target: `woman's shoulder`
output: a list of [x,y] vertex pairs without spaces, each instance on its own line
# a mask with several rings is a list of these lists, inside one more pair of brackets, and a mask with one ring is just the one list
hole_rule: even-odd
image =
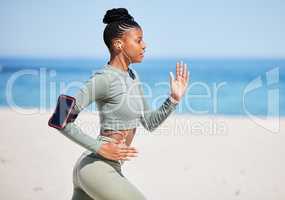
[[100,68],[93,72],[93,73],[90,78],[91,79],[102,79],[110,81],[112,81],[112,80],[114,76],[114,74],[113,76],[111,72],[110,74],[110,71],[105,67],[101,67],[103,68]]
[[117,69],[108,67],[109,66],[102,66],[104,67],[100,68],[93,72],[92,76],[91,74],[91,79],[102,79],[107,80],[110,82],[116,82],[116,80],[120,80],[125,77],[134,75],[135,79],[139,80],[139,75],[133,67],[130,67],[129,70],[129,74],[125,72],[123,72]]

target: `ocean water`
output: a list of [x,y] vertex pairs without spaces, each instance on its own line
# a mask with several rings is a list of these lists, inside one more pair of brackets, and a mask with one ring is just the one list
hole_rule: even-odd
[[[190,71],[190,80],[188,88],[184,97],[177,109],[175,113],[187,113],[195,115],[236,115],[281,116],[285,116],[285,60],[239,59],[183,59],[187,63]],[[16,109],[37,108],[44,110],[54,109],[57,98],[59,94],[63,94],[74,95],[80,87],[94,72],[102,67],[106,62],[106,60],[85,60],[33,59],[22,59],[12,58],[6,59],[2,58],[0,61],[0,106]],[[175,64],[177,60],[171,59],[155,59],[153,60],[145,60],[143,63],[131,65],[139,74],[141,80],[144,84],[145,95],[150,105],[153,109],[157,108],[169,94],[169,71],[175,72]],[[96,110],[94,104],[89,107]]]

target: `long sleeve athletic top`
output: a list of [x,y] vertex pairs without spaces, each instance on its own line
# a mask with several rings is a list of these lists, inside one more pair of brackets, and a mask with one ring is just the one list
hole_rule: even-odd
[[[100,126],[101,131],[108,130],[125,130],[135,128],[141,124],[149,131],[153,131],[174,111],[177,104],[173,103],[168,97],[157,110],[152,111],[149,107],[147,102],[143,94],[143,89],[139,79],[139,77],[135,70],[129,67],[129,71],[127,72],[119,69],[107,63],[103,68],[95,73],[89,80],[85,82],[84,87],[81,88],[75,97],[76,101],[75,110],[78,113],[90,104],[95,101],[99,112]],[[95,153],[100,147],[100,141],[84,133],[74,122],[69,122],[60,132],[78,144]],[[129,76],[129,73],[135,75],[134,79]]]

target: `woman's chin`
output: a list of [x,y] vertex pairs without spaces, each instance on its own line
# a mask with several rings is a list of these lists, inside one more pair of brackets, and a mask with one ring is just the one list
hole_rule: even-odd
[[140,57],[136,59],[135,59],[133,63],[141,63],[143,61],[144,57],[142,56]]

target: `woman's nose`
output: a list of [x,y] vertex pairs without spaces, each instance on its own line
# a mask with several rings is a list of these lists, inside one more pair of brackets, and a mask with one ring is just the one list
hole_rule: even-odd
[[147,46],[145,42],[143,42],[143,47],[141,48],[146,49]]

